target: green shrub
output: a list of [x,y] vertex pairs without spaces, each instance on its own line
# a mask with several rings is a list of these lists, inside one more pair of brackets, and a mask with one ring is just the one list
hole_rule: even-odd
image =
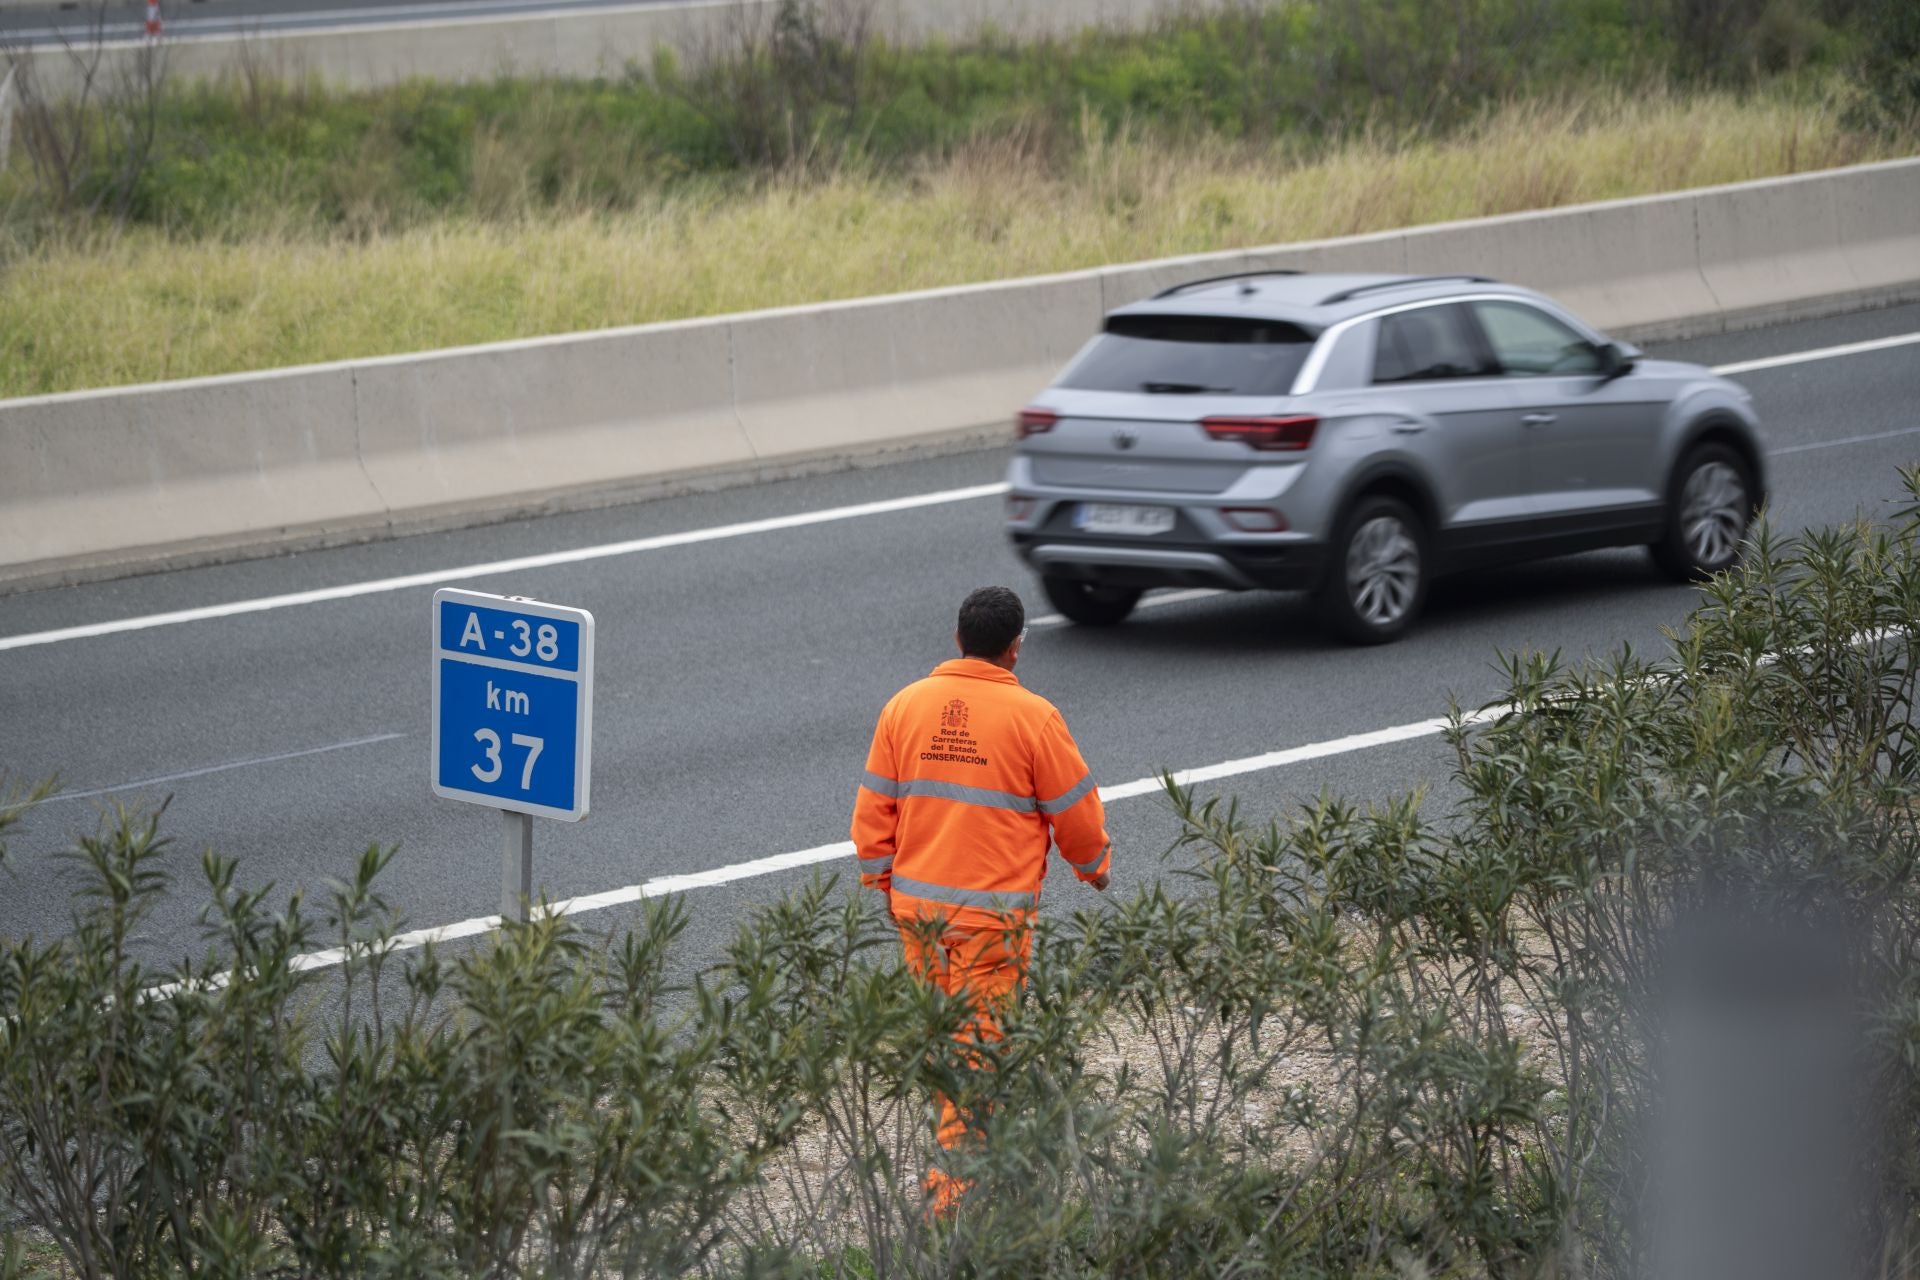
[[[1920,1187],[1920,851],[1913,700],[1920,656],[1920,513],[1894,522],[1758,538],[1745,567],[1712,583],[1662,663],[1625,651],[1588,664],[1516,655],[1501,702],[1453,729],[1458,803],[1435,816],[1419,793],[1362,808],[1327,795],[1282,823],[1250,824],[1231,803],[1167,791],[1183,823],[1181,866],[1127,898],[1043,927],[1031,981],[978,1070],[950,1042],[966,1011],[904,974],[891,924],[824,882],[757,911],[714,967],[683,988],[666,979],[687,908],[669,900],[612,941],[544,916],[455,956],[393,953],[376,849],[318,910],[238,889],[231,862],[208,856],[207,958],[156,970],[130,944],[164,883],[157,818],[120,814],[74,847],[89,881],[64,938],[0,946],[0,1193],[84,1275],[1429,1276],[1641,1275],[1674,1255],[1666,1204],[1691,1204],[1668,1130],[1713,1132],[1710,1117],[1671,1127],[1668,1109],[1701,1101],[1679,1049],[1774,1008],[1834,1029],[1863,1090],[1789,1101],[1830,1128],[1845,1163],[1775,1169],[1799,1197],[1772,1214],[1844,1226],[1816,1274],[1910,1274]],[[927,1222],[916,1185],[929,1157],[928,1098],[938,1090],[981,1118],[985,1140],[955,1158],[976,1187],[952,1222]],[[289,959],[324,943],[344,952],[336,970],[289,969]]]
[[1920,8],[1900,0],[1861,0],[1864,79],[1869,95],[1868,119],[1889,129],[1911,128],[1920,117]]
[[[1128,132],[1175,139],[1195,133],[1323,147],[1368,129],[1443,135],[1515,96],[1619,84],[1753,77],[1848,65],[1857,46],[1881,108],[1911,114],[1914,49],[1912,7],[1897,0],[1862,0],[1859,14],[1839,0],[1591,0],[1478,0],[1446,7],[1400,0],[1266,5],[1166,19],[1158,28],[1024,43],[989,33],[968,41],[905,48],[879,37],[862,3],[788,0],[764,18],[742,20],[686,61],[663,51],[652,66],[612,78],[444,84],[423,81],[361,92],[279,81],[249,67],[224,82],[166,89],[145,166],[105,166],[130,181],[105,212],[195,237],[308,222],[366,234],[453,214],[509,219],[543,211],[620,210],[688,179],[739,182],[779,170],[910,169],[972,144],[1017,137],[1049,140],[1030,154],[1058,169],[1070,164],[1086,138]],[[74,199],[35,177],[33,138],[26,136],[11,177],[0,173],[0,217],[19,239],[70,225]],[[92,130],[105,157],[120,122],[103,117]]]

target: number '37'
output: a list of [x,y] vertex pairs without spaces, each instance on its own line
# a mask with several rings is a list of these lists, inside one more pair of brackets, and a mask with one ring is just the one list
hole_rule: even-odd
[[[481,743],[486,762],[485,767],[476,763],[469,767],[478,781],[491,784],[500,778],[503,770],[502,745],[499,735],[492,729],[482,728],[474,732],[474,738]],[[533,768],[544,747],[544,738],[516,733],[510,736],[511,745],[528,749],[521,771],[520,790],[530,790]]]

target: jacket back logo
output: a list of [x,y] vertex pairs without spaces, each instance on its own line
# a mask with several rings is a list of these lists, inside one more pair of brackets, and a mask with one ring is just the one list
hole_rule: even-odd
[[962,700],[956,699],[949,702],[945,708],[942,721],[945,727],[952,729],[962,729],[967,725],[969,713],[967,704]]

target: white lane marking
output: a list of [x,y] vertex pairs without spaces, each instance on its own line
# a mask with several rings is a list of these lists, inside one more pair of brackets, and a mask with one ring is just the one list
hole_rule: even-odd
[[337,600],[397,591],[493,575],[518,572],[691,545],[1001,495],[1008,489],[1005,483],[993,483],[757,520],[362,582],[0,638],[0,651]]
[[[294,593],[1,638],[0,652],[70,640],[370,595],[500,573],[522,571],[724,539],[1004,494],[1008,486],[996,483],[647,538]],[[1920,332],[1722,365],[1713,370],[1723,375],[1828,359],[1920,342]]]
[[[1450,722],[1445,716],[1271,752],[1173,773],[1174,781],[1184,787],[1255,772],[1271,770],[1305,762],[1443,734]],[[1162,784],[1158,776],[1100,789],[1103,802],[1124,800],[1160,791]],[[1468,714],[1462,718],[1469,726],[1487,723],[1506,713],[1509,708],[1500,706]]]
[[[634,903],[639,901],[853,856],[852,842],[842,842],[695,873],[661,877],[641,884],[555,902],[550,909],[555,915],[572,916]],[[383,948],[389,954],[490,933],[502,927],[502,916],[494,915],[394,935]],[[294,971],[310,971],[342,965],[350,958],[345,948],[331,948],[294,957],[288,964]],[[147,990],[150,998],[168,998],[182,989],[184,983],[161,984]],[[231,976],[225,973],[198,982],[203,989],[218,990]],[[363,949],[370,954],[375,949],[370,945]]]
[[1877,351],[1920,342],[1920,332],[1905,334],[1721,365],[1714,368],[1713,372],[1723,375],[1732,375]]
[[[659,877],[642,883],[554,902],[549,909],[558,916],[576,916],[665,896],[852,857],[856,851],[849,840],[696,872]],[[1187,786],[1440,735],[1450,722],[1441,717],[1175,772],[1174,781]],[[493,915],[395,935],[388,944],[389,951],[403,951],[486,933],[501,927],[501,916]],[[1103,803],[1113,803],[1160,792],[1163,785],[1158,775],[1099,789]],[[309,970],[339,965],[348,958],[344,950],[336,948],[297,957],[292,963],[296,969]],[[1468,725],[1484,724],[1506,713],[1508,707],[1498,706],[1464,716]]]
[[[1136,606],[1137,610],[1156,608],[1226,594],[1223,589],[1191,589],[1146,596]],[[1066,624],[1068,620],[1061,614],[1047,614],[1030,620],[1029,627],[1052,627]]]
[[1914,427],[1840,438],[1832,440],[1778,448],[1769,451],[1769,456],[1782,456],[1837,447],[1882,441],[1920,434],[1920,427]]
[[61,791],[41,803],[51,803],[96,797],[224,772],[376,744],[404,738],[407,734],[395,732],[381,734],[315,747],[260,756],[78,792]]

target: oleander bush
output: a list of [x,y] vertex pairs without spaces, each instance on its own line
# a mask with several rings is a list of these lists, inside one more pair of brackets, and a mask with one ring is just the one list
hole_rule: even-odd
[[[966,1013],[902,972],[895,933],[874,907],[821,883],[758,910],[712,967],[681,983],[671,962],[689,908],[661,902],[610,941],[548,916],[460,950],[393,951],[378,848],[318,906],[239,888],[232,862],[207,856],[206,959],[155,968],[133,943],[165,881],[160,817],[118,813],[70,851],[87,885],[62,936],[0,945],[0,1222],[23,1222],[0,1271],[96,1276],[1550,1276],[1914,1274],[1920,1199],[1920,916],[1913,695],[1920,649],[1920,472],[1906,477],[1915,505],[1889,522],[1757,537],[1744,567],[1711,582],[1659,661],[1626,650],[1587,664],[1516,654],[1497,705],[1457,716],[1448,802],[1419,791],[1364,807],[1328,795],[1274,824],[1168,786],[1185,834],[1158,882],[1041,927],[1033,977],[977,1070],[949,1038]],[[936,1089],[978,1116],[983,1140],[953,1158],[974,1187],[951,1220],[928,1220],[920,1191]],[[327,945],[344,953],[333,969],[288,964]]]

